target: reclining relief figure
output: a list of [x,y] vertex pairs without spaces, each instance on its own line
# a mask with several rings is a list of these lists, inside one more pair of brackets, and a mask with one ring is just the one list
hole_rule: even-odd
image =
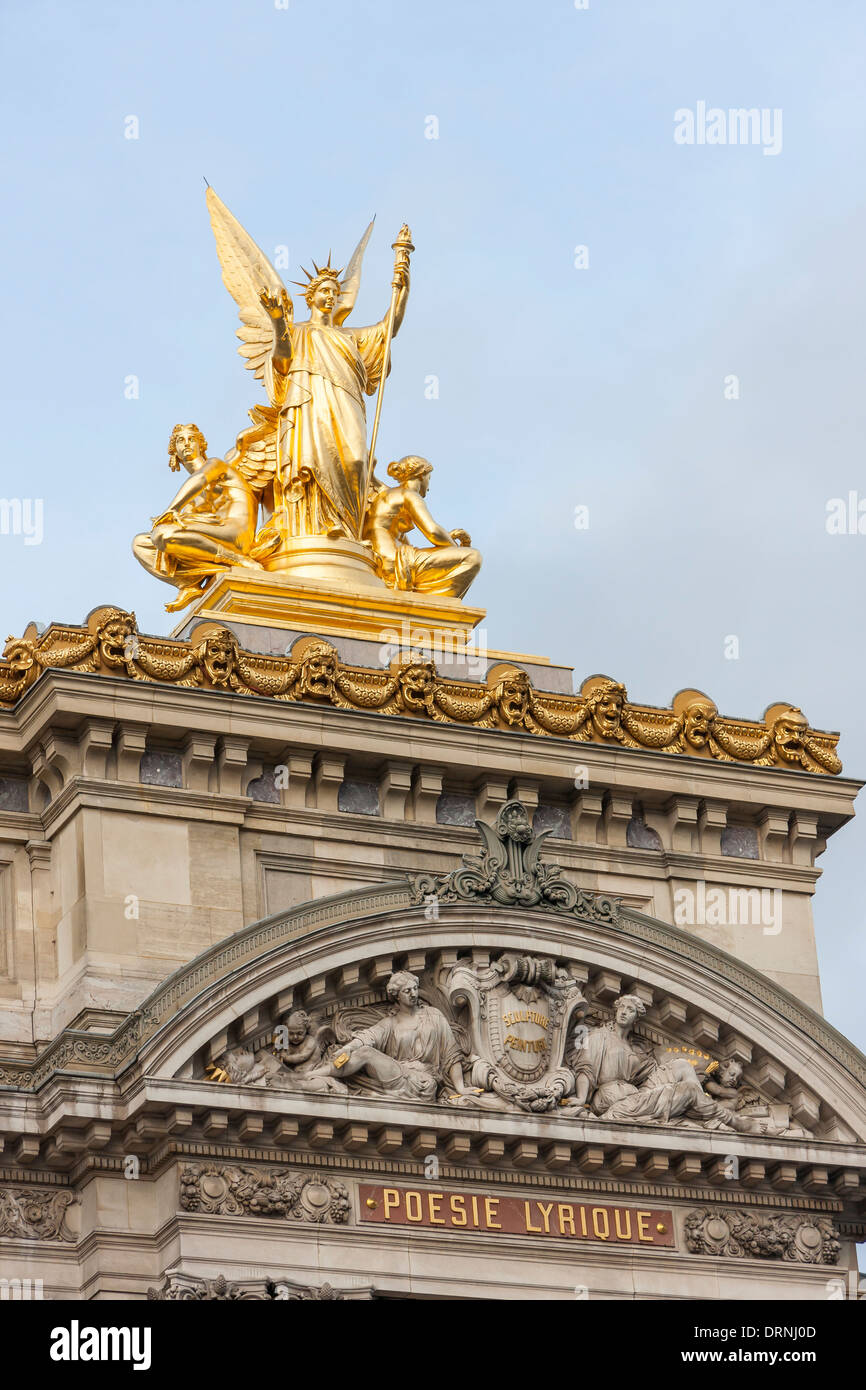
[[667,1125],[681,1120],[708,1129],[730,1129],[747,1133],[781,1133],[784,1129],[772,1125],[771,1120],[743,1115],[705,1092],[701,1079],[687,1057],[671,1057],[660,1063],[651,1052],[642,1053],[630,1041],[636,1022],[646,1012],[644,1002],[635,995],[623,994],[615,1002],[611,1022],[590,1029],[574,1063],[575,1086],[573,1096],[564,1102],[564,1112],[578,1117],[596,1116],[607,1121]]
[[367,1089],[393,1096],[433,1102],[443,1086],[458,1096],[476,1094],[465,1086],[460,1048],[448,1022],[441,1010],[420,1003],[418,977],[407,971],[400,971],[390,977],[385,991],[393,1006],[379,1021],[359,1032],[323,1069],[326,1075],[343,1078],[357,1075]]

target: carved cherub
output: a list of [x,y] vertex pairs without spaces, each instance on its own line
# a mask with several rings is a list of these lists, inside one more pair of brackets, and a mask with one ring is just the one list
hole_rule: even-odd
[[706,1091],[734,1110],[754,1118],[767,1118],[770,1113],[768,1102],[751,1086],[743,1085],[743,1067],[739,1061],[733,1058],[723,1062],[716,1069],[711,1063],[702,1079]]
[[234,1049],[225,1053],[206,1070],[211,1080],[274,1089],[299,1090],[316,1093],[345,1094],[348,1088],[322,1069],[325,1046],[334,1040],[334,1032],[327,1027],[315,1026],[303,1010],[290,1014],[282,1030],[278,1029],[274,1036],[275,1050]]
[[235,1049],[222,1055],[216,1064],[211,1064],[207,1069],[209,1079],[234,1084],[267,1087],[273,1084],[281,1069],[281,1064],[273,1054],[263,1051],[255,1053],[250,1049]]
[[331,1028],[316,1024],[304,1010],[295,1010],[287,1018],[284,1025],[275,1032],[275,1041],[279,1063],[291,1073],[291,1079],[284,1083],[303,1090],[336,1094],[346,1094],[347,1089],[344,1084],[321,1069],[327,1045],[335,1040],[335,1034]]
[[794,1137],[812,1137],[811,1132],[801,1126],[791,1123],[790,1114],[786,1106],[777,1107],[777,1113],[775,1118],[770,1104],[751,1085],[743,1085],[743,1067],[737,1059],[730,1059],[717,1067],[710,1065],[702,1079],[705,1090],[735,1114],[736,1127],[747,1132]]

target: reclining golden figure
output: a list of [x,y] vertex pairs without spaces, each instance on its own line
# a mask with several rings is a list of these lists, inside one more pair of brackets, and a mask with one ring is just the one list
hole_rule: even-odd
[[212,583],[215,575],[236,565],[261,571],[261,565],[248,554],[255,538],[258,498],[233,462],[207,457],[207,442],[196,424],[177,424],[169,442],[169,467],[176,472],[183,466],[190,473],[165,512],[154,518],[152,532],[134,537],[133,553],[148,572],[178,588],[176,600],[165,605],[167,612],[179,611],[195,600]]

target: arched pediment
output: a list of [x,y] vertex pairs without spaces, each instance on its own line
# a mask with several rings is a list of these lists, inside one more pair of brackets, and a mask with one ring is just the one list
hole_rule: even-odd
[[[539,1145],[598,1140],[643,1145],[682,1144],[685,1133],[700,1149],[766,1151],[774,1162],[823,1162],[825,1175],[856,1159],[849,1146],[866,1142],[866,1058],[804,1003],[759,972],[692,934],[571,884],[540,856],[545,833],[533,836],[520,803],[507,803],[495,827],[478,824],[483,848],[450,874],[407,876],[406,880],[307,902],[253,924],[215,945],[169,977],[107,1038],[65,1029],[35,1063],[0,1063],[0,1083],[52,1103],[65,1072],[89,1073],[116,1107],[144,1091],[157,1110],[217,1106],[223,1117],[262,1113],[261,1135],[294,1113],[352,1123],[371,1113],[401,1115],[401,1123],[536,1133]],[[421,999],[408,1010],[387,994],[389,978],[402,970],[417,976]],[[604,1091],[597,1059],[618,1046],[622,1055],[613,1070],[622,1094]],[[380,1057],[334,1065],[360,1034]],[[392,1028],[427,1031],[419,1046],[384,1036]],[[623,993],[632,999],[628,1028],[614,1019],[614,1005]],[[295,1022],[293,1043],[285,1037],[292,1012],[308,1016]]]
[[[566,1074],[563,1093],[547,1105],[545,1087],[563,1073],[574,1075],[580,1047],[599,1029],[613,1030],[612,1006],[622,993],[638,1000],[628,1047],[647,1060],[637,1090],[676,1084],[677,1069],[687,1066],[713,1104],[704,1117],[678,1100],[671,1114],[642,1112],[640,1101],[625,1106],[631,1128],[651,1129],[656,1143],[661,1129],[729,1129],[724,1111],[731,1111],[735,1132],[787,1142],[866,1142],[866,1059],[814,1011],[757,971],[693,935],[605,898],[577,890],[540,857],[543,835],[522,841],[482,826],[483,851],[449,875],[418,875],[404,885],[351,892],[297,907],[247,928],[176,973],[141,1007],[141,1041],[117,1079],[125,1086],[131,1077],[225,1087],[225,1103],[242,1106],[253,1091],[267,1095],[268,1106],[286,1111],[301,1096],[305,1106],[340,1104],[348,1113],[371,1102],[458,1107],[463,1113],[526,1116],[552,1130],[625,1123],[617,1111],[609,1121],[590,1091],[589,1108],[578,1105]],[[418,976],[421,1007],[442,1017],[458,1048],[466,1089],[485,1093],[454,1102],[453,1087],[437,1053],[435,1087],[382,1086],[366,1069],[316,1078],[359,1032],[383,1027],[396,1007],[386,994],[389,977],[405,969]],[[284,1032],[292,1012],[308,1015],[303,1038],[288,1049]],[[511,1084],[538,1095],[506,1096]]]
[[[752,968],[694,935],[575,886],[541,856],[544,836],[533,836],[522,808],[509,802],[494,826],[480,826],[482,849],[449,874],[420,875],[299,905],[243,928],[174,973],[108,1037],[66,1029],[34,1063],[2,1061],[0,1079],[21,1155],[47,1168],[117,1177],[145,1176],[170,1195],[176,1180],[179,1232],[210,1230],[223,1262],[227,1250],[211,1220],[258,1224],[273,1249],[273,1269],[287,1270],[286,1231],[327,1229],[335,1242],[344,1227],[386,1229],[398,1198],[410,1225],[426,1201],[435,1244],[436,1203],[448,1196],[457,1243],[465,1204],[506,1202],[523,1237],[545,1235],[532,1213],[557,1210],[566,1226],[578,1209],[608,1220],[651,1222],[647,1243],[685,1254],[712,1284],[718,1258],[777,1259],[816,1282],[863,1227],[857,1204],[866,1178],[866,1059],[815,1012]],[[566,1247],[556,1255],[567,1281],[573,1256]],[[599,1270],[603,1253],[584,1256]]]
[[[290,930],[311,913],[308,906],[256,926],[263,936],[287,936],[283,944],[269,945],[215,979],[153,1031],[130,1064],[140,1075],[159,1078],[206,1077],[206,1064],[237,1048],[270,1048],[274,1031],[296,1007],[329,1022],[346,1011],[387,1009],[386,982],[393,970],[408,968],[421,977],[421,997],[438,997],[443,972],[499,960],[506,954],[556,962],[582,988],[590,1019],[609,1017],[611,1001],[622,992],[636,992],[649,1007],[636,1032],[648,1044],[693,1049],[717,1061],[735,1057],[743,1063],[745,1081],[778,1104],[791,1104],[793,1115],[815,1134],[820,1124],[836,1139],[838,1123],[866,1142],[866,1110],[863,1103],[864,1058],[850,1044],[796,998],[731,957],[671,926],[638,913],[624,913],[616,926],[568,920],[542,910],[465,905],[441,907],[433,944],[424,911],[397,890],[387,896],[407,899],[380,911],[382,893],[357,892],[317,903],[314,915],[321,920],[302,933]],[[186,972],[178,972],[141,1012],[163,1011],[174,993],[185,994],[190,987]],[[222,951],[195,965],[198,976],[220,968]],[[833,1096],[832,1112],[822,1098]]]

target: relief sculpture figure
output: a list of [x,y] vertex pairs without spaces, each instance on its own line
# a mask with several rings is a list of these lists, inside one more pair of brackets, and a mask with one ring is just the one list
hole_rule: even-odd
[[325,1067],[329,1075],[343,1078],[354,1076],[368,1089],[391,1096],[433,1102],[443,1086],[459,1096],[473,1094],[465,1085],[460,1050],[450,1025],[441,1011],[420,1003],[418,977],[407,971],[399,971],[389,978],[386,993],[393,1006],[379,1021],[358,1033]]
[[785,1127],[774,1126],[770,1120],[743,1115],[707,1093],[693,1066],[684,1056],[658,1061],[651,1052],[640,1052],[630,1039],[637,1021],[645,1012],[645,1004],[636,995],[622,994],[615,1002],[613,1019],[607,1024],[590,1029],[574,1063],[575,1088],[565,1107],[569,1114],[590,1115],[609,1121],[664,1125],[682,1122],[708,1129],[734,1130],[746,1133],[781,1133]]

